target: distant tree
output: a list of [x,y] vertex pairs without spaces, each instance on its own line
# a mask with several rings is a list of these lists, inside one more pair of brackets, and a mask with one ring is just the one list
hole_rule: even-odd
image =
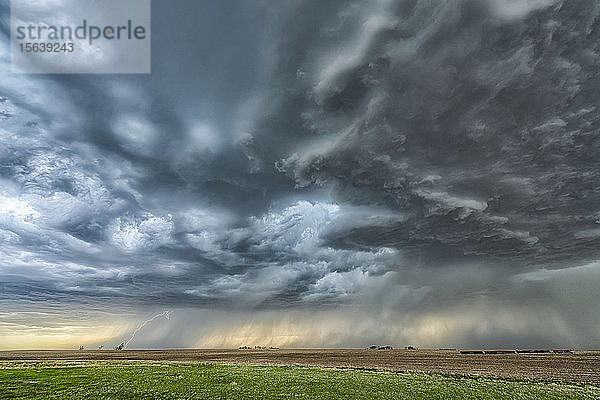
[[98,350],[102,350],[104,347],[105,346],[101,345],[98,347]]
[[79,346],[79,349],[80,351],[85,349],[83,345]]
[[125,344],[123,341],[121,344],[115,347],[114,346],[114,350],[119,350],[119,351],[124,349],[125,345]]

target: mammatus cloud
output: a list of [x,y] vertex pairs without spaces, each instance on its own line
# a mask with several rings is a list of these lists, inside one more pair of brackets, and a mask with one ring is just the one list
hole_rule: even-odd
[[[3,348],[114,345],[129,340],[135,347],[236,347],[240,345],[307,346],[363,346],[374,343],[427,346],[534,346],[597,347],[599,249],[597,71],[600,8],[592,1],[459,0],[452,2],[392,0],[374,2],[301,0],[253,5],[203,5],[192,2],[154,2],[154,60],[152,76],[9,76],[7,47],[0,47],[0,121],[0,335]],[[200,25],[206,32],[193,48],[182,38]],[[7,4],[0,2],[0,31],[7,40]],[[156,317],[165,309],[174,310],[169,321]]]

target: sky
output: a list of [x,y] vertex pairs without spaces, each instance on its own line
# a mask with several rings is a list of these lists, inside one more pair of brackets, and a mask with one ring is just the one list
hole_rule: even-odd
[[107,348],[128,341],[127,348],[275,346],[282,347],[362,347],[375,344],[437,348],[600,348],[600,82],[600,3],[592,0],[370,0],[152,1],[152,73],[148,75],[11,75],[9,0],[0,0],[0,349]]

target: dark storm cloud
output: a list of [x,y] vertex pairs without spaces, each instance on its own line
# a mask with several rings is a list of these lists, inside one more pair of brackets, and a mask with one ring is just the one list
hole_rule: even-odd
[[533,344],[587,346],[598,344],[590,339],[599,321],[595,312],[600,230],[597,105],[598,7],[592,1],[501,0],[440,2],[404,0],[369,2],[307,0],[287,2],[153,2],[152,76],[9,75],[7,1],[0,2],[0,63],[0,286],[0,335],[12,326],[61,321],[71,311],[78,322],[92,315],[137,315],[163,308],[181,310],[146,342],[148,346],[239,345],[248,329],[278,345],[281,331],[286,345],[367,345],[374,341],[448,346]]
[[[343,2],[310,34],[326,38],[322,41],[303,40],[308,32],[296,31],[282,45],[301,46],[291,64],[286,59],[280,65],[280,76],[274,93],[281,98],[271,116],[263,121],[255,136],[256,152],[296,178],[299,185],[317,184],[334,187],[335,198],[345,203],[376,204],[407,212],[409,219],[390,226],[358,230],[330,238],[334,246],[390,246],[436,260],[476,255],[500,261],[560,264],[596,259],[598,252],[599,149],[598,130],[598,8],[595,2],[557,2],[460,1],[450,2],[395,1],[372,4]],[[307,2],[291,18],[306,18],[305,30],[309,31],[315,5]],[[331,41],[345,45],[332,50]]]
[[[12,278],[3,295],[8,300],[17,293],[32,293],[31,287],[39,288],[44,300],[53,294],[64,302],[79,302],[85,296],[125,298],[132,304],[159,302],[164,305],[252,305],[301,301],[314,283],[330,272],[358,267],[367,269],[390,264],[390,257],[378,251],[337,251],[321,246],[319,237],[337,216],[339,207],[298,201],[315,191],[293,189],[294,182],[276,171],[254,172],[237,144],[249,117],[244,110],[263,78],[259,11],[242,6],[182,3],[175,9],[157,1],[152,11],[159,16],[154,23],[154,73],[150,76],[29,76],[7,75],[3,87],[3,105],[6,116],[3,128],[2,163],[4,182],[2,194],[4,273]],[[269,211],[270,205],[280,201],[280,210]]]

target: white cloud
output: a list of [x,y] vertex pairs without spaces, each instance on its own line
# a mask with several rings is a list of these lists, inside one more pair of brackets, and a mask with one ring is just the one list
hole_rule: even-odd
[[122,147],[127,151],[144,156],[150,156],[154,153],[160,137],[160,133],[152,123],[139,115],[119,115],[113,124],[113,129],[119,140]]
[[492,11],[496,17],[506,21],[510,21],[524,18],[532,12],[541,9],[545,8],[557,3],[560,0],[488,0]]
[[123,250],[134,252],[146,250],[152,250],[173,243],[172,235],[174,227],[171,217],[164,217],[146,216],[142,218],[131,218],[123,217],[116,220],[109,231],[110,239],[113,245]]
[[4,221],[14,221],[30,223],[40,217],[40,213],[36,209],[32,207],[28,201],[17,198],[6,197],[0,195],[0,215]]

